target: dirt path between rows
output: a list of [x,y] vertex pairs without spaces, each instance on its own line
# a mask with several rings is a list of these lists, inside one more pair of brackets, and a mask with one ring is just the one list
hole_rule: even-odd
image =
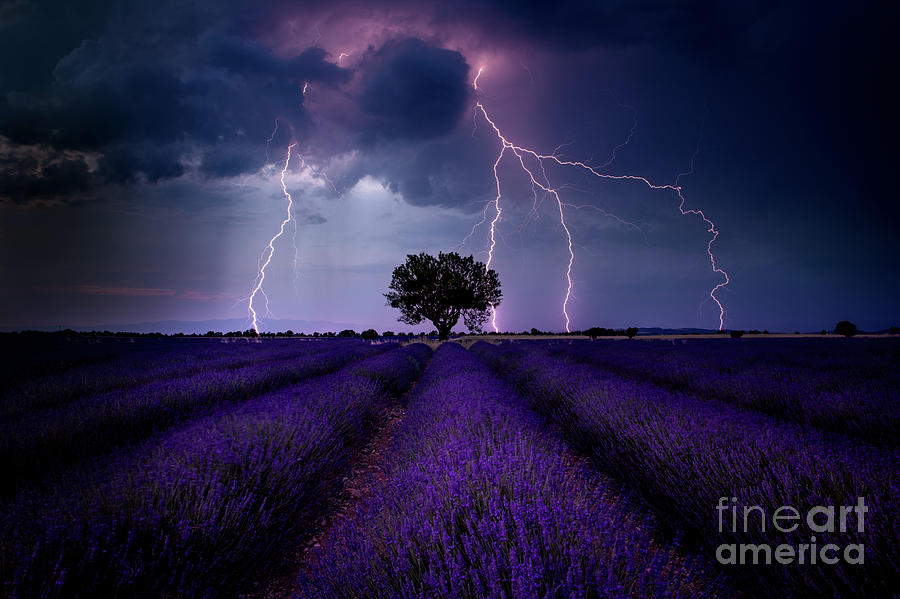
[[[260,590],[238,595],[243,599],[276,599],[296,597],[299,570],[309,558],[310,550],[320,546],[320,540],[327,536],[334,527],[355,512],[357,507],[371,492],[375,483],[383,481],[386,477],[384,466],[387,461],[387,450],[407,412],[399,399],[391,398],[376,419],[373,433],[351,461],[351,470],[343,474],[343,485],[341,491],[326,500],[322,514],[316,523],[306,530],[312,535],[303,534],[304,541],[284,557],[284,562],[265,583]],[[415,382],[403,397],[408,396],[417,387]]]

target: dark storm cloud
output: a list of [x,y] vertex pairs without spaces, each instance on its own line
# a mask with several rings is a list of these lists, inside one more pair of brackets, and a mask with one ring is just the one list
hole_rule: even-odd
[[400,195],[407,204],[418,206],[435,206],[460,208],[466,211],[480,210],[487,201],[493,199],[495,191],[494,182],[490,166],[497,157],[499,142],[487,136],[473,138],[470,130],[462,128],[449,135],[427,140],[416,140],[416,144],[405,140],[383,141],[358,153],[352,162],[339,171],[329,172],[338,191],[346,191],[364,177],[371,176],[379,180],[391,191]]
[[465,0],[451,4],[437,5],[436,19],[445,22],[463,19],[484,31],[487,39],[527,38],[533,43],[542,43],[558,48],[585,49],[603,46],[648,44],[688,52],[703,59],[719,63],[747,51],[753,26],[778,4],[767,0],[745,0],[726,2],[711,0],[650,0],[642,2],[617,1],[563,0],[551,3],[531,0],[492,0],[486,1]]
[[272,50],[255,41],[248,40],[231,35],[210,34],[203,42],[209,57],[210,64],[224,68],[229,72],[239,74],[245,78],[286,80],[295,82],[310,81],[331,85],[346,82],[349,77],[349,72],[332,63],[325,61],[329,54],[319,47],[310,47],[297,56],[286,58],[273,54]]
[[86,162],[80,158],[60,158],[42,165],[40,161],[31,156],[17,159],[0,158],[0,198],[10,198],[18,202],[22,198],[48,198],[76,194],[88,190],[94,181],[93,177]]
[[[256,171],[262,164],[257,145],[269,137],[275,117],[283,126],[278,141],[308,136],[312,127],[299,92],[305,81],[340,90],[349,103],[336,143],[344,150],[382,151],[390,143],[419,144],[421,151],[414,160],[398,160],[377,170],[412,203],[451,205],[458,194],[448,177],[459,174],[467,160],[438,141],[454,132],[470,100],[470,69],[462,53],[413,37],[383,40],[356,63],[355,72],[337,66],[323,49],[311,46],[295,55],[281,54],[252,36],[280,25],[280,13],[297,8],[292,3],[274,4],[264,9],[242,1],[182,5],[143,2],[121,6],[93,1],[76,11],[71,3],[19,1],[6,5],[0,15],[0,135],[11,143],[39,147],[49,152],[35,157],[46,169],[8,159],[0,172],[2,197],[20,202],[30,198],[84,192],[104,183],[151,182],[184,175],[186,158],[199,155],[199,170],[205,177],[229,177]],[[552,4],[498,0],[447,5],[414,3],[398,0],[384,7],[385,24],[417,14],[420,23],[452,23],[458,30],[481,31],[481,40],[500,45],[515,38],[559,48],[581,48],[620,44],[663,44],[715,56],[728,56],[744,43],[748,28],[767,10],[763,3],[663,2],[644,3],[563,1]],[[306,22],[330,14],[351,15],[369,6],[352,2],[336,7],[317,2],[303,7]],[[93,153],[97,160],[64,167],[53,155],[70,150]],[[27,52],[27,60],[15,59]]]
[[81,44],[84,39],[91,39],[101,34],[106,26],[109,9],[115,2],[85,2],[13,0],[0,4],[0,89],[31,91],[48,88],[52,80],[52,71],[60,58]]
[[346,137],[343,148],[359,150],[356,160],[341,172],[333,173],[338,189],[348,189],[364,176],[371,175],[382,179],[388,187],[411,205],[459,206],[480,198],[483,191],[490,188],[489,173],[482,168],[486,160],[494,159],[483,145],[474,141],[468,131],[461,131],[460,123],[471,104],[470,68],[461,52],[435,46],[417,38],[388,39],[380,48],[370,48],[356,67],[358,75],[344,96],[351,100],[349,105],[342,105],[328,118],[341,123],[341,134]]
[[211,147],[203,154],[199,170],[207,177],[225,177],[236,176],[249,171],[254,171],[264,166],[264,156],[260,153],[258,145],[254,145],[232,141],[231,143],[223,143]]
[[430,46],[421,39],[392,40],[370,55],[363,63],[363,87],[360,100],[361,109],[370,117],[367,134],[387,138],[430,138],[447,134],[455,128],[467,104],[469,85],[467,80],[469,69],[464,57],[458,52]]
[[[8,145],[38,148],[23,159],[21,153],[8,153],[0,170],[0,197],[18,202],[51,195],[60,196],[88,190],[92,185],[178,177],[185,173],[184,158],[198,151],[202,157],[201,171],[208,176],[233,176],[258,169],[262,162],[249,149],[247,139],[266,140],[277,117],[284,128],[302,136],[308,126],[300,90],[307,81],[330,87],[348,80],[350,73],[327,60],[327,52],[312,47],[294,57],[284,58],[256,42],[217,30],[194,30],[186,36],[181,23],[171,25],[126,18],[124,7],[116,16],[116,28],[82,27],[79,18],[73,18],[73,29],[87,37],[77,42],[69,36],[67,52],[52,44],[45,52],[38,43],[31,63],[45,67],[42,76],[27,77],[14,68],[0,80],[0,135]],[[46,32],[42,20],[48,16],[48,10],[25,3],[19,10],[2,13],[0,33],[15,33],[0,40],[0,52],[5,58],[27,51],[22,32],[29,32],[32,40],[43,40],[47,31],[56,31],[53,18]],[[54,155],[73,151],[95,155],[95,169],[82,160],[60,162]],[[48,55],[59,54],[51,65]]]
[[[295,55],[282,54],[256,40],[237,34],[239,17],[247,11],[230,3],[213,19],[203,5],[190,6],[169,23],[142,4],[114,10],[93,4],[87,20],[72,13],[70,31],[57,18],[70,12],[65,5],[23,3],[2,13],[0,31],[16,33],[0,41],[4,59],[23,50],[25,39],[41,39],[41,33],[58,32],[63,41],[35,47],[31,61],[40,74],[11,69],[0,81],[0,135],[8,145],[33,148],[26,161],[21,152],[6,155],[0,173],[0,198],[21,202],[34,198],[82,194],[106,183],[155,182],[187,173],[186,162],[199,158],[198,172],[207,177],[230,177],[258,170],[264,163],[259,146],[270,136],[275,118],[280,122],[274,146],[304,138],[312,131],[300,91],[306,83],[337,90],[347,105],[336,135],[337,152],[360,147],[369,152],[400,139],[423,144],[454,131],[467,104],[469,67],[460,52],[443,49],[414,38],[394,39],[368,51],[354,71],[337,66],[323,48],[309,47]],[[410,173],[392,174],[415,199],[433,197],[427,174],[433,165],[424,165],[417,185]],[[94,157],[60,162],[59,155],[74,152]]]
[[[754,45],[753,37],[761,22],[790,3],[767,0],[733,0],[726,2],[710,0],[563,0],[548,2],[541,0],[394,0],[376,3],[359,0],[345,0],[338,3],[330,0],[281,0],[266,14],[257,16],[256,23],[265,22],[265,28],[274,29],[289,19],[317,22],[340,22],[341,18],[365,18],[373,22],[404,23],[408,30],[425,39],[446,39],[477,38],[475,45],[482,47],[510,48],[519,45],[569,50],[582,50],[600,47],[645,45],[691,55],[705,62],[724,62],[749,51]],[[809,13],[811,7],[803,6],[803,12]]]
[[490,169],[484,167],[495,161],[497,149],[494,144],[477,142],[467,132],[449,139],[435,141],[425,146],[407,161],[394,165],[385,173],[395,192],[399,192],[407,202],[413,205],[439,205],[447,207],[461,207],[472,210],[476,209],[493,196],[494,184]]
[[163,144],[150,142],[133,141],[128,143],[106,145],[99,160],[98,177],[102,180],[114,183],[127,183],[135,181],[138,172],[150,183],[165,179],[178,177],[186,172],[180,158],[187,150],[183,143]]

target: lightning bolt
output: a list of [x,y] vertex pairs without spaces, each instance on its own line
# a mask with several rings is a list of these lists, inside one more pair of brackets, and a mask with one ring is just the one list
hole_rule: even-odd
[[[615,162],[617,151],[630,142],[637,125],[637,111],[629,106],[619,104],[633,112],[633,125],[625,141],[614,148],[610,159],[603,166],[593,167],[583,162],[562,159],[557,156],[560,146],[550,154],[542,154],[532,149],[517,145],[509,140],[491,118],[480,99],[476,99],[474,116],[476,124],[479,115],[490,125],[501,144],[501,148],[493,167],[497,194],[494,200],[486,204],[482,221],[476,224],[463,243],[471,237],[477,228],[487,222],[488,207],[493,204],[495,215],[490,222],[490,241],[486,266],[490,267],[496,245],[496,228],[501,219],[502,210],[501,205],[502,194],[498,166],[508,150],[513,154],[522,170],[529,179],[536,194],[538,188],[556,199],[560,224],[565,234],[569,258],[566,270],[567,287],[561,310],[566,322],[566,331],[570,332],[571,319],[567,308],[573,292],[572,271],[575,259],[572,234],[566,220],[565,207],[582,208],[562,201],[558,191],[563,187],[554,187],[550,184],[545,168],[545,162],[551,162],[559,166],[579,169],[599,179],[616,180],[628,180],[642,183],[652,190],[672,190],[680,200],[679,209],[682,215],[698,215],[708,226],[708,231],[712,235],[707,245],[707,251],[713,272],[724,277],[724,281],[714,286],[708,295],[719,307],[719,330],[724,329],[725,309],[715,293],[730,282],[727,273],[717,265],[712,246],[719,234],[713,221],[708,218],[702,210],[685,208],[686,201],[680,182],[681,177],[693,174],[694,160],[699,150],[699,145],[692,156],[690,170],[677,176],[674,184],[657,184],[640,175],[615,175],[599,171]],[[598,208],[602,213],[639,230],[638,226]],[[480,67],[473,81],[473,89],[479,93],[478,81],[485,68]],[[494,331],[498,331],[496,320],[496,308],[491,306],[491,321]],[[543,182],[536,176],[534,168],[539,168]],[[525,158],[534,166],[530,167]],[[535,194],[535,209],[537,203]]]
[[[294,251],[293,260],[295,279],[294,278],[295,291],[298,275],[297,265],[299,258],[299,249],[297,245],[298,223],[296,218],[292,218],[293,227],[292,230],[292,246]],[[266,164],[269,165],[269,147],[278,132],[278,118],[274,119],[274,128],[270,136],[266,141],[265,147],[266,153]],[[262,288],[258,291],[261,293],[265,301],[267,315],[271,315],[269,308],[268,297]],[[258,260],[258,271],[266,253],[265,249]],[[308,85],[305,81],[302,93],[305,94]],[[302,163],[303,157],[298,155]],[[302,166],[306,166],[304,162]]]
[[[301,169],[326,182],[332,189],[338,197],[342,196],[324,170],[318,170],[308,163],[300,153],[296,151],[297,141],[288,146],[286,158],[280,174],[280,182],[284,196],[287,200],[286,216],[281,223],[279,230],[269,241],[264,248],[258,260],[257,273],[252,290],[248,298],[242,298],[248,302],[248,315],[253,329],[258,335],[258,315],[254,307],[254,301],[257,295],[262,296],[265,306],[266,314],[271,316],[269,305],[269,299],[263,287],[267,269],[274,255],[276,240],[284,234],[288,223],[292,223],[292,236],[294,279],[294,286],[296,292],[298,273],[299,249],[297,243],[299,224],[293,213],[293,199],[286,186],[285,177],[292,158],[296,156],[299,160]],[[274,128],[265,145],[266,150],[267,166],[269,163],[269,146],[273,141],[279,129],[279,122],[277,117],[274,121]],[[309,85],[305,81],[301,93],[305,94]],[[292,139],[294,139],[294,130],[290,125]]]
[[642,236],[646,245],[650,244],[643,229],[638,225],[622,218],[617,215],[592,204],[585,204],[579,205],[568,203],[563,203],[564,207],[578,210],[589,209],[597,212],[604,216],[612,219],[627,227],[631,228],[639,232]]
[[473,87],[475,91],[478,91],[478,80],[482,74],[484,70],[484,67],[479,67],[478,71],[476,75],[473,80]]
[[637,115],[637,109],[632,106],[620,103],[619,104],[620,107],[628,109],[632,112],[632,126],[625,140],[612,149],[610,159],[605,163],[599,166],[598,168],[606,168],[612,165],[616,161],[618,151],[628,145],[632,140],[638,124]]
[[266,163],[268,166],[269,162],[269,147],[270,143],[274,140],[275,135],[277,134],[278,128],[278,121],[277,117],[274,121],[274,128],[270,136],[266,141],[265,147],[266,157]]
[[[478,100],[476,108],[490,125],[501,142],[501,148],[492,168],[496,186],[497,194],[493,202],[495,214],[489,225],[490,239],[486,268],[490,268],[496,246],[496,229],[502,215],[502,208],[500,203],[502,196],[500,178],[497,169],[507,150],[511,151],[517,159],[523,171],[529,177],[535,196],[535,204],[537,200],[536,188],[550,194],[556,199],[559,213],[560,223],[566,235],[569,258],[566,276],[567,280],[567,289],[562,308],[566,323],[566,331],[570,331],[570,318],[567,310],[569,301],[571,297],[573,284],[571,274],[574,258],[573,239],[565,219],[562,201],[556,189],[542,183],[537,179],[535,173],[526,165],[524,157],[525,149],[515,145],[508,140],[489,116],[483,105]],[[491,304],[491,323],[494,331],[498,333],[496,307]],[[480,68],[473,81],[474,90],[478,91],[478,80],[484,70]],[[539,162],[545,180],[547,179],[542,162]],[[534,154],[530,149],[527,153]]]
[[[308,165],[303,156],[298,153],[297,155],[301,162],[301,168],[309,170],[313,175],[321,178],[327,182],[337,196],[340,198],[341,194],[337,189],[335,185],[324,170],[315,170],[312,166]],[[309,82],[304,82],[301,95],[305,96],[309,87]],[[341,57],[348,56],[350,55],[342,52]]]
[[[500,220],[502,215],[502,209],[500,205],[502,194],[500,183],[500,179],[498,175],[497,169],[506,149],[506,144],[501,149],[501,150],[493,166],[493,172],[496,184],[497,195],[494,201],[494,205],[496,213],[490,224],[490,243],[486,265],[486,269],[490,269],[491,264],[496,243],[495,233],[497,224]],[[491,323],[495,332],[499,332],[496,322],[496,308],[494,304],[490,304],[491,314]]]
[[724,281],[714,286],[708,295],[717,305],[719,309],[719,331],[724,328],[725,309],[715,293],[729,283],[730,279],[726,271],[717,266],[716,259],[711,247],[719,236],[719,232],[716,228],[715,223],[706,216],[701,209],[684,209],[686,200],[682,192],[682,187],[678,185],[682,176],[688,176],[694,174],[694,163],[699,150],[702,139],[702,126],[701,133],[694,151],[691,157],[689,170],[678,174],[674,183],[680,201],[679,210],[682,215],[690,214],[699,216],[709,227],[707,231],[712,234],[707,246],[707,252],[713,272],[724,277]]
[[269,241],[265,249],[266,256],[265,260],[259,268],[254,287],[249,297],[248,306],[248,310],[251,320],[251,325],[254,331],[258,334],[259,332],[257,318],[257,314],[253,306],[254,298],[259,292],[265,299],[265,304],[268,312],[268,298],[262,288],[263,283],[266,275],[266,270],[270,263],[275,251],[274,244],[276,240],[284,234],[285,228],[289,222],[293,220],[292,210],[293,202],[291,194],[288,192],[285,181],[286,174],[291,158],[291,152],[297,143],[292,143],[288,147],[283,169],[281,172],[280,181],[283,193],[287,200],[287,211],[286,216],[281,223],[279,230]]

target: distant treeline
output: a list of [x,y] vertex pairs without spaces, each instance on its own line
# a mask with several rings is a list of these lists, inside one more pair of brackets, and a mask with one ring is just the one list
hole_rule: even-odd
[[[204,333],[179,333],[166,334],[158,332],[111,331],[107,330],[76,331],[71,329],[63,329],[58,331],[45,331],[27,330],[15,332],[0,332],[0,336],[37,337],[41,336],[56,337],[69,337],[73,336],[86,337],[124,337],[155,338],[205,338],[228,337],[241,337],[280,338],[285,337],[320,338],[379,337],[378,333],[372,328],[361,333],[348,329],[337,332],[330,331],[306,333],[289,330],[276,332],[257,332],[252,329],[240,331],[208,331]],[[387,330],[382,336],[413,337],[415,333],[394,333]]]
[[[116,332],[105,330],[79,331],[64,329],[57,331],[45,331],[27,330],[15,332],[0,332],[0,338],[19,337],[90,337],[193,338],[239,337],[248,338],[348,338],[359,337],[370,340],[381,338],[438,337],[438,331],[403,332],[385,331],[380,333],[374,329],[367,329],[360,333],[350,329],[345,329],[338,332],[331,331],[306,333],[289,330],[276,332],[257,332],[252,329],[225,332],[217,331],[208,331],[204,333],[181,333],[167,334],[156,332],[145,333],[135,332]],[[584,330],[578,330],[562,333],[551,331],[542,331],[536,328],[521,332],[507,331],[503,332],[451,333],[451,337],[470,335],[488,336],[495,335],[568,336],[609,337],[625,337],[632,338],[639,334],[639,327],[618,328],[592,327]],[[842,320],[833,331],[822,330],[820,334],[825,335],[831,333],[852,336],[859,332],[854,324]],[[716,333],[738,338],[746,333],[742,330],[721,330]],[[900,327],[893,326],[876,334],[900,335]],[[745,334],[754,335],[769,335],[770,331],[751,329]],[[686,332],[681,334],[704,334],[699,332]]]
[[0,337],[74,337],[167,338],[219,338],[226,337],[267,338],[283,338],[287,337],[308,338],[350,338],[361,337],[365,339],[374,339],[380,337],[398,337],[436,336],[438,332],[434,331],[429,333],[399,332],[385,331],[380,334],[375,329],[368,329],[360,333],[350,329],[345,329],[338,332],[331,331],[306,333],[289,330],[274,332],[257,332],[252,329],[224,332],[211,330],[204,333],[179,333],[166,334],[158,332],[111,331],[107,330],[76,331],[72,329],[63,329],[56,331],[48,331],[26,330],[14,332],[0,332]]
[[[387,330],[380,333],[373,329],[368,329],[361,332],[350,329],[345,329],[338,332],[331,331],[306,333],[289,330],[276,332],[257,332],[252,329],[225,332],[217,331],[208,331],[204,333],[180,333],[166,334],[158,332],[143,333],[123,331],[115,332],[107,330],[76,331],[69,328],[57,331],[42,331],[28,330],[17,332],[0,333],[4,336],[20,336],[37,337],[41,336],[58,337],[69,337],[73,336],[94,337],[101,336],[105,337],[180,338],[246,337],[273,338],[295,337],[306,338],[346,338],[361,337],[365,339],[388,338],[437,337],[437,330],[414,332],[396,332]],[[580,336],[600,337],[605,336],[623,336],[634,337],[638,332],[638,328],[617,329],[593,327],[583,331],[579,330],[563,333],[543,331],[533,327],[530,331],[516,332],[512,331],[502,332],[489,332],[473,333],[485,337],[491,335]],[[472,333],[454,333],[450,336],[474,335]]]

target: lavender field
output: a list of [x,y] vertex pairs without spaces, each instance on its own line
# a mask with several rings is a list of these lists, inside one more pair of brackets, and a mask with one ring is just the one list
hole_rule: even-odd
[[347,339],[146,339],[80,339],[22,346],[0,368],[0,528],[0,578],[3,597],[886,597],[900,593],[899,453],[900,345],[897,339],[706,339],[597,341],[560,339],[429,345]]

